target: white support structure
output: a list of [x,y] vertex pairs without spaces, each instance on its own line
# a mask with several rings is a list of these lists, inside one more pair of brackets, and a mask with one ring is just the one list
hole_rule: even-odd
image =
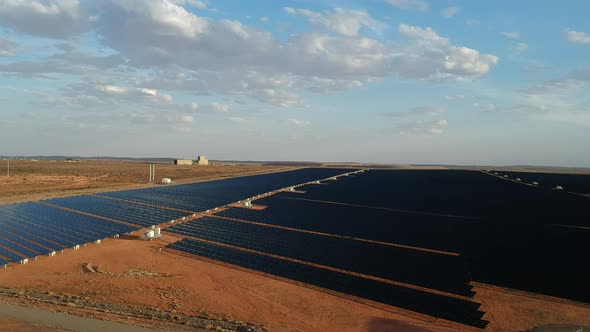
[[144,234],[143,238],[146,240],[152,240],[156,238],[160,238],[161,236],[161,229],[162,228],[159,227],[151,229]]

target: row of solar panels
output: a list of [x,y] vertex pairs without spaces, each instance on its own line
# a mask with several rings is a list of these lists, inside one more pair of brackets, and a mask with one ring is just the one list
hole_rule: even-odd
[[[99,196],[85,195],[47,200],[43,202],[57,207],[36,203],[23,203],[0,206],[0,266],[5,265],[9,262],[20,262],[26,259],[35,257],[120,234],[128,233],[142,227],[147,227],[160,224],[188,216],[190,212],[184,212],[170,208],[182,209],[186,211],[202,211],[227,204],[269,191],[288,186],[328,177],[347,172],[344,170],[317,168],[212,181],[176,186],[170,186],[106,193]],[[86,215],[90,214],[131,224],[128,225]]]
[[[204,217],[189,222],[176,225],[165,230],[183,235],[226,244],[314,263],[382,278],[411,284],[465,296],[473,296],[463,260],[459,257],[353,240],[351,239],[326,236],[262,226],[215,217]],[[432,279],[433,274],[438,277]]]
[[356,206],[331,204],[308,200],[301,200],[305,195],[286,192],[257,200],[255,204],[267,206],[264,210],[259,210],[239,208],[232,208],[221,211],[215,215],[267,224],[357,238],[452,252],[461,252],[461,240],[467,227],[471,220],[443,216],[413,213],[383,209],[371,209]]
[[63,198],[52,199],[45,202],[55,205],[116,220],[125,222],[144,227],[148,227],[184,217],[189,213],[159,208],[154,206],[136,204],[129,202],[101,197],[86,195],[84,196],[78,196]]
[[254,253],[188,239],[184,239],[169,245],[168,248],[223,262],[293,280],[323,288],[382,303],[480,328],[485,328],[488,322],[482,319],[483,314],[479,309],[479,304],[474,302],[418,290],[343,273]]
[[113,198],[142,203],[168,207],[193,212],[199,212],[208,210],[245,199],[257,195],[287,187],[315,180],[327,178],[349,172],[349,169],[310,168],[291,171],[250,176],[204,182],[171,186],[163,186],[151,188],[104,193],[98,194],[99,196]]
[[137,228],[130,226],[64,210],[36,203],[31,202],[0,206],[0,260],[0,265],[5,265],[8,261],[19,262],[42,255],[46,255],[56,251],[84,244],[116,235],[131,232]]

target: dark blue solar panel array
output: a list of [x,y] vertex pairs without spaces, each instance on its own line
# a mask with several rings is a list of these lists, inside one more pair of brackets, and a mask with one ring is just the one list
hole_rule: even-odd
[[477,327],[483,328],[488,324],[482,319],[483,313],[478,310],[479,304],[468,301],[398,286],[373,280],[293,262],[196,241],[186,239],[167,246],[173,249],[263,272],[332,290],[406,309]]
[[[351,170],[315,168],[227,179],[175,186],[159,187],[101,194],[104,197],[90,196],[78,196],[46,200],[48,204],[112,219],[144,227],[163,223],[189,215],[189,212],[180,212],[162,208],[154,205],[197,212],[220,206],[285,187],[333,176]],[[29,258],[119,234],[127,233],[136,229],[123,224],[72,212],[36,203],[24,203],[0,206],[0,267],[10,261],[18,262],[25,258]],[[116,200],[109,198],[121,198],[128,201]],[[132,201],[140,202],[144,204],[136,204]]]
[[492,170],[491,173],[498,173],[498,176],[508,175],[510,179],[514,180],[520,178],[522,182],[530,184],[537,182],[539,187],[542,188],[551,190],[557,186],[561,186],[564,190],[582,194],[590,194],[590,175],[578,174],[567,174],[545,173],[498,171]]
[[466,225],[478,221],[473,219],[457,218],[395,211],[383,209],[369,209],[364,207],[330,204],[312,201],[300,200],[296,198],[305,198],[305,195],[292,194],[288,197],[281,195],[276,195],[257,200],[256,204],[268,206],[263,210],[259,210],[240,208],[231,208],[220,212],[216,215],[258,222],[268,224],[358,238],[408,245],[453,252],[458,252],[461,248],[459,239],[464,236]]
[[258,175],[181,185],[169,186],[104,193],[98,194],[102,196],[111,197],[163,206],[197,212],[203,211],[238,201],[257,195],[289,186],[329,177],[351,171],[350,169],[308,168],[298,170],[276,173]]
[[[588,198],[566,192],[528,186],[494,177],[477,171],[434,170],[430,171],[386,170],[373,170],[361,174],[340,178],[336,181],[326,181],[327,185],[306,185],[301,188],[306,194],[284,192],[257,202],[269,205],[268,211],[243,211],[232,209],[220,214],[242,219],[293,227],[438,249],[446,249],[460,253],[467,263],[467,268],[474,280],[512,288],[590,303],[590,291],[587,286],[587,277],[590,273],[590,265],[578,263],[590,260],[590,251],[587,247],[590,231],[590,206]],[[365,217],[354,208],[319,202],[328,201],[388,208],[468,216],[472,219],[437,217],[418,217],[412,213],[390,214],[367,208]],[[586,176],[567,177],[570,184],[585,184]],[[580,268],[576,273],[547,273],[547,271],[568,271],[574,268]],[[318,201],[308,202],[293,199],[309,199]]]
[[188,213],[163,209],[153,206],[138,205],[133,203],[87,195],[47,200],[45,202],[59,206],[109,218],[145,227],[160,224],[183,217],[188,215]]
[[120,224],[35,203],[23,203],[0,206],[0,256],[17,263],[24,258],[32,258],[40,254],[46,254],[52,251],[83,244],[105,238],[135,230],[135,228]]
[[213,217],[204,217],[190,222],[176,225],[165,230],[184,235],[237,246],[341,269],[454,293],[469,296],[473,296],[462,261],[458,257],[358,241],[342,238],[338,238],[261,226]]

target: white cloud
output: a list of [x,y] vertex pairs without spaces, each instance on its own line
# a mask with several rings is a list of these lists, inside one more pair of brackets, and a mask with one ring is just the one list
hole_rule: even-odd
[[96,88],[101,91],[109,93],[113,93],[118,94],[125,93],[129,90],[127,88],[114,85],[97,85],[97,87]]
[[465,22],[465,24],[470,25],[479,25],[480,23],[480,21],[475,19],[467,19]]
[[475,102],[477,103],[473,103],[473,107],[477,109],[483,110],[490,111],[496,110],[497,106],[493,103],[479,103]]
[[460,8],[458,7],[448,7],[446,8],[445,8],[441,11],[441,15],[446,18],[448,18],[452,17],[456,15],[460,12]]
[[462,94],[457,94],[455,95],[449,95],[445,96],[445,99],[449,101],[460,100],[464,99],[466,97]]
[[214,103],[209,104],[206,108],[215,112],[222,113],[228,113],[230,110],[230,106],[226,104],[217,102],[212,102]]
[[157,90],[153,89],[143,88],[137,88],[137,92],[138,91],[142,93],[147,95],[156,96],[158,94]]
[[566,123],[578,126],[590,126],[590,108],[583,92],[587,82],[579,79],[574,74],[564,78],[537,82],[519,91],[512,99],[512,105],[509,109],[513,111],[520,112],[534,119],[545,121]]
[[64,38],[78,34],[89,28],[90,17],[80,5],[79,0],[49,0],[45,1],[31,0],[2,0],[0,3],[0,21],[2,25],[18,31],[40,36],[54,38]]
[[269,18],[267,17],[261,17],[260,16],[259,21],[264,23],[269,22]]
[[383,29],[385,25],[383,23],[371,18],[367,12],[362,10],[351,10],[339,8],[335,8],[333,11],[320,13],[305,9],[296,9],[285,6],[284,11],[290,14],[306,17],[310,23],[345,36],[354,36],[358,35],[360,29],[364,27],[374,31],[378,31]]
[[498,57],[491,55],[479,53],[477,50],[465,47],[453,47],[448,50],[448,54],[444,62],[444,68],[447,73],[460,76],[472,76],[474,77],[488,73],[492,66],[498,64]]
[[519,42],[513,48],[515,53],[519,54],[523,53],[527,51],[529,46],[528,45],[528,44],[523,42]]
[[274,89],[264,89],[254,95],[260,100],[267,102],[276,106],[283,107],[304,106],[304,104],[300,97],[296,94]]
[[180,122],[187,123],[192,123],[193,121],[193,116],[189,115],[180,115],[179,118]]
[[193,7],[199,9],[207,9],[207,7],[208,7],[206,2],[199,0],[168,0],[172,3],[181,5],[185,4]]
[[161,93],[154,89],[144,88],[139,88],[135,89],[140,93],[152,97],[154,100],[161,101],[168,103],[172,103],[172,96],[168,94]]
[[249,122],[249,120],[245,118],[241,117],[229,117],[226,119],[230,122],[238,124],[243,124]]
[[506,38],[513,39],[519,39],[521,36],[519,32],[502,32],[502,36],[503,34]]
[[[106,14],[100,17],[103,21],[102,32],[108,34],[117,32],[110,29],[118,27],[110,27],[104,20],[113,20],[109,23],[121,23],[125,24],[127,31],[118,31],[119,33],[123,32],[127,36],[134,34],[145,37],[158,38],[174,38],[180,36],[188,38],[195,38],[206,32],[209,26],[209,21],[193,14],[180,5],[165,0],[161,1],[141,1],[119,0],[111,0],[108,11],[112,14],[119,14],[124,13],[125,22],[112,22],[117,20]],[[141,31],[142,28],[152,29],[149,34],[145,31]]]
[[406,37],[413,39],[422,44],[430,46],[445,46],[449,44],[449,40],[440,36],[430,27],[422,28],[423,27],[412,26],[405,24],[400,24],[398,29],[399,33]]
[[498,63],[498,56],[487,54],[482,54],[478,51],[470,48],[451,45],[449,40],[440,36],[430,27],[424,28],[400,24],[399,29],[400,34],[413,40],[415,44],[399,55],[396,59],[395,66],[397,70],[402,76],[426,79],[466,79],[478,77],[484,75],[490,71],[492,67]]
[[396,128],[401,135],[426,134],[441,134],[445,131],[448,126],[448,121],[444,119],[429,121],[418,120],[416,121],[404,122],[397,125]]
[[590,126],[590,109],[587,103],[580,103],[573,100],[567,95],[553,94],[524,94],[519,100],[513,110],[523,112],[532,117],[544,121],[568,123],[578,126]]
[[436,116],[441,114],[446,111],[442,108],[434,106],[423,106],[419,107],[415,107],[410,109],[406,111],[395,111],[387,113],[386,115],[391,117],[402,118],[420,117],[425,116]]
[[[0,63],[0,73],[34,77],[53,78],[60,74],[74,75],[87,84],[83,89],[89,90],[77,98],[74,89],[63,92],[69,104],[116,104],[126,101],[164,106],[189,112],[199,111],[228,112],[229,106],[176,104],[171,95],[163,92],[181,92],[189,96],[216,95],[243,100],[247,98],[280,107],[307,107],[301,95],[306,91],[325,93],[357,88],[372,82],[378,82],[393,75],[419,79],[469,79],[485,75],[497,61],[497,57],[480,53],[476,50],[454,46],[448,39],[440,36],[433,29],[400,25],[400,34],[407,38],[395,43],[361,36],[362,29],[379,29],[379,23],[363,11],[337,9],[321,12],[284,9],[296,15],[302,15],[318,26],[337,33],[305,32],[276,40],[270,32],[232,20],[219,20],[199,16],[198,12],[186,10],[182,5],[203,8],[198,2],[175,0],[112,0],[96,2],[83,2],[84,7],[71,0],[72,7],[79,11],[82,19],[92,17],[91,32],[99,36],[99,45],[108,54],[98,54],[78,50],[74,40],[61,44],[56,54],[33,60],[18,60]],[[49,9],[53,3],[66,3],[66,0],[42,1]],[[63,36],[81,36],[82,29]],[[0,4],[17,1],[0,0]],[[57,12],[68,12],[57,7]]]
[[567,41],[568,41],[572,43],[583,44],[590,44],[590,34],[585,32],[576,31],[574,30],[568,29],[564,31]]
[[531,95],[564,94],[568,94],[578,90],[584,87],[585,83],[583,81],[575,79],[571,79],[564,79],[552,80],[544,81],[533,85],[520,91],[526,95]]
[[14,42],[8,39],[0,37],[0,57],[11,57],[16,55],[16,48],[17,44]]
[[291,118],[287,120],[288,124],[289,124],[296,127],[304,127],[309,125],[310,123],[309,121],[301,120],[293,118]]
[[407,10],[412,10],[427,11],[429,7],[427,3],[425,1],[419,0],[384,0],[388,3],[400,9]]

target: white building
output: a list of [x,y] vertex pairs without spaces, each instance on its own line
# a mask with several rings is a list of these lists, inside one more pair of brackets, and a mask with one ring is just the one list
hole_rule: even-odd
[[189,166],[193,164],[193,161],[191,160],[182,159],[178,159],[174,161],[175,166],[176,165],[187,165]]
[[208,165],[209,163],[209,161],[205,158],[207,157],[200,155],[202,156],[198,156],[197,163],[197,165]]

